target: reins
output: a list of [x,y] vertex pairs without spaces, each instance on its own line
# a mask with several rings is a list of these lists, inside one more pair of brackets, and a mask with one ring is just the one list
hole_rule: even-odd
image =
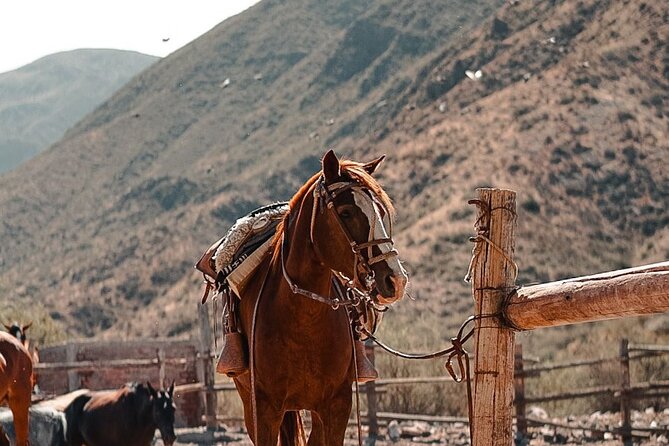
[[[452,346],[448,348],[429,353],[406,353],[393,348],[381,341],[362,326],[360,329],[363,334],[368,337],[380,347],[387,352],[393,355],[404,359],[415,360],[419,360],[432,359],[448,355],[447,359],[444,365],[449,374],[457,384],[466,381],[467,386],[468,410],[470,437],[473,441],[474,424],[473,411],[473,401],[471,385],[471,377],[469,359],[469,352],[464,349],[464,344],[471,338],[474,333],[475,328],[471,328],[465,335],[465,328],[472,322],[486,318],[493,317],[499,317],[499,314],[486,314],[488,315],[471,316],[464,321],[460,327],[456,336],[450,339]],[[458,371],[455,370],[453,364],[454,358],[457,362]]]
[[255,356],[254,352],[255,340],[255,332],[257,316],[259,305],[271,268],[271,263],[267,268],[254,307],[251,326],[251,331],[249,351],[249,360],[251,395],[252,412],[254,431],[254,439],[256,443],[258,440],[257,405],[257,401],[255,385],[255,371],[254,367],[255,363]]

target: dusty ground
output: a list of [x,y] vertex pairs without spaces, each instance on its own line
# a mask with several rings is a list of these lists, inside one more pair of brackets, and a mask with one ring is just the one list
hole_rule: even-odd
[[[567,429],[560,427],[542,426],[530,427],[529,434],[530,438],[522,442],[517,442],[518,445],[537,446],[552,444],[562,444],[617,445],[621,444],[621,438],[611,433],[620,423],[620,415],[616,413],[604,413],[596,412],[590,415],[574,417],[544,419],[552,423],[577,427],[579,429]],[[380,428],[379,437],[375,444],[379,446],[411,446],[429,444],[444,444],[462,446],[470,444],[468,428],[465,423],[454,423],[446,425],[439,425],[422,422],[392,422]],[[633,411],[632,416],[632,426],[638,428],[654,428],[657,432],[649,433],[637,432],[640,436],[634,437],[634,443],[641,445],[656,445],[669,444],[669,408],[658,410],[649,408],[643,411]],[[251,444],[243,430],[236,427],[226,427],[213,434],[214,438],[207,441],[203,430],[195,429],[182,430],[178,432],[179,441],[177,446],[222,445],[246,446]],[[357,436],[355,428],[350,427],[345,444],[348,446],[357,445]],[[544,413],[540,409],[528,415],[533,418],[542,418]],[[367,429],[363,426],[363,442],[367,435]],[[159,439],[155,445],[163,446]]]

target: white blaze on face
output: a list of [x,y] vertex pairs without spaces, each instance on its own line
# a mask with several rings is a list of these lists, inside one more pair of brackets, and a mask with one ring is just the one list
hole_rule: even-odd
[[[375,202],[368,194],[358,189],[353,189],[353,195],[356,206],[366,215],[370,229],[370,234],[367,241],[390,238],[388,231],[391,228],[387,228],[381,213],[380,205]],[[394,255],[384,260],[396,277],[406,276],[406,272],[400,263],[397,255]],[[378,245],[382,255],[394,249],[391,243],[386,242]],[[386,214],[386,221],[390,222],[390,216]]]

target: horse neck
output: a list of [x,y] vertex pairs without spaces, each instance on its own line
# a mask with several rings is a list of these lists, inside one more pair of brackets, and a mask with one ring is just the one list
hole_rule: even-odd
[[[138,410],[137,419],[140,423],[138,426],[137,438],[141,442],[137,444],[147,444],[154,436],[155,432],[158,427],[153,417],[153,408],[150,399],[148,403],[143,402],[140,409]],[[146,443],[141,443],[145,441],[146,439]]]
[[152,428],[152,432],[156,429],[156,424],[153,419],[153,412],[152,402],[147,390],[135,388],[134,390],[135,394],[130,398],[125,399],[126,404],[129,404],[136,412],[136,419],[141,421],[146,427],[147,430]]
[[[286,270],[293,281],[300,287],[325,297],[329,296],[331,284],[331,270],[322,264],[320,258],[315,250],[310,236],[313,207],[313,194],[307,193],[300,206],[296,206],[297,216],[288,223],[284,236],[288,239],[285,263]],[[309,302],[300,302],[307,305],[315,304],[315,308],[328,309],[328,306],[301,296],[301,300],[305,300]]]

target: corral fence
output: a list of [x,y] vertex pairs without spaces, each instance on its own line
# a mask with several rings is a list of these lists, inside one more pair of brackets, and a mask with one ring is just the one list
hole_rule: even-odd
[[[526,416],[528,405],[541,403],[602,396],[612,397],[619,400],[622,426],[601,432],[609,432],[623,438],[632,437],[646,437],[652,433],[669,434],[669,427],[631,427],[631,409],[633,401],[669,397],[669,380],[638,382],[631,382],[630,363],[635,360],[669,354],[669,346],[660,345],[634,344],[623,338],[620,343],[620,354],[614,357],[566,361],[562,362],[542,363],[536,358],[523,358],[522,344],[516,344],[514,378],[514,401],[517,431],[520,438],[528,438],[528,424],[550,426],[567,429],[598,431],[595,426],[572,425],[556,423],[546,419]],[[450,383],[455,381],[449,376],[427,376],[423,377],[410,377],[382,378],[359,387],[367,402],[367,410],[362,412],[363,420],[368,426],[368,444],[372,444],[379,435],[379,425],[391,420],[424,421],[434,423],[469,423],[468,418],[462,417],[386,412],[378,411],[378,397],[392,387]],[[536,378],[545,373],[560,370],[598,366],[609,364],[619,367],[620,385],[601,386],[577,389],[566,392],[527,396],[525,379]],[[385,355],[385,350],[379,350],[369,339],[366,343],[367,356],[373,361],[378,351]]]
[[[517,431],[522,438],[528,438],[528,424],[541,425],[550,425],[563,428],[584,430],[584,426],[575,426],[553,423],[547,420],[526,417],[526,407],[530,404],[570,400],[593,397],[604,397],[615,398],[619,403],[621,418],[621,426],[608,431],[625,439],[636,437],[647,437],[650,433],[669,434],[669,427],[631,426],[631,410],[633,401],[669,397],[669,380],[657,380],[642,382],[632,382],[630,370],[632,361],[669,354],[669,346],[660,345],[634,344],[623,338],[620,343],[619,355],[615,357],[584,360],[578,360],[525,367],[522,349],[522,344],[516,344],[515,353],[514,385],[515,395],[514,402],[516,413]],[[525,379],[538,377],[543,373],[567,369],[606,365],[618,366],[620,379],[618,385],[611,385],[576,389],[566,392],[528,396],[526,394]]]
[[200,426],[204,420],[208,427],[214,427],[216,422],[216,390],[214,386],[214,371],[211,335],[206,307],[200,305],[200,338],[195,340],[148,339],[144,340],[112,341],[87,340],[67,343],[46,347],[40,350],[40,362],[34,366],[40,393],[45,397],[60,395],[83,388],[92,390],[115,389],[128,381],[151,382],[153,386],[161,385],[168,386],[175,380],[174,399],[178,409],[175,422],[177,426]]

